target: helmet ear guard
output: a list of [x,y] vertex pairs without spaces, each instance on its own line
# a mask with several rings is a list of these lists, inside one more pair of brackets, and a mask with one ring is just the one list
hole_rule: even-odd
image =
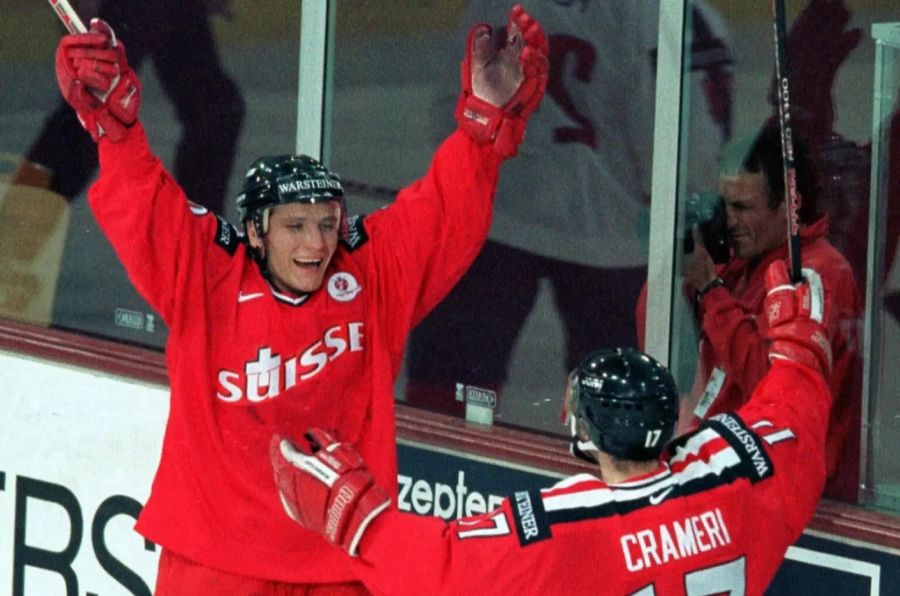
[[[656,459],[673,435],[678,413],[678,392],[671,374],[659,363],[644,353],[629,348],[598,351],[590,355],[570,374],[566,394],[566,409],[573,438],[572,453],[584,459],[584,450],[596,449],[621,459],[636,461]],[[582,432],[590,439],[585,442]]]
[[272,208],[268,208],[255,211],[248,217],[251,223],[257,236],[263,237],[268,231],[269,216]]
[[569,422],[571,435],[570,450],[570,454],[589,463],[596,464],[597,460],[590,452],[599,452],[600,448],[590,439],[585,440],[582,435],[587,434],[584,429],[584,424],[582,420],[574,416],[570,416]]
[[600,450],[591,438],[584,439],[588,436],[586,425],[576,413],[577,409],[579,385],[579,369],[574,369],[569,373],[564,396],[562,417],[564,423],[568,425],[571,437],[569,449],[571,455],[589,463],[595,464],[598,462],[589,454]]

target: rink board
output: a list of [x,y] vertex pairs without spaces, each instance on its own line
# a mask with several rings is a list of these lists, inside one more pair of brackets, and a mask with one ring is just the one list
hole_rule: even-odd
[[[160,549],[133,532],[134,521],[147,497],[158,458],[167,410],[167,388],[0,351],[0,400],[5,415],[0,440],[0,594],[27,595],[151,594]],[[401,439],[398,449],[400,464],[400,508],[420,514],[449,518],[483,511],[514,490],[544,487],[554,483],[560,475]],[[900,553],[830,535],[808,533],[793,548],[769,593],[866,595],[900,593]]]

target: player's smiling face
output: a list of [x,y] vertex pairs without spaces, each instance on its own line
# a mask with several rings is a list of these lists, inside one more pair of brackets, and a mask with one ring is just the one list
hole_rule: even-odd
[[774,209],[770,204],[770,196],[765,174],[743,172],[731,177],[724,177],[719,184],[719,190],[726,207],[726,220],[731,242],[737,257],[747,259],[759,257],[776,248],[786,241],[786,206],[783,200]]
[[264,252],[272,281],[279,290],[294,294],[313,292],[321,287],[327,267],[337,247],[339,234],[340,206],[335,201],[317,204],[293,203],[275,207],[270,212],[268,230],[263,239],[257,236],[251,225],[248,230],[251,244]]

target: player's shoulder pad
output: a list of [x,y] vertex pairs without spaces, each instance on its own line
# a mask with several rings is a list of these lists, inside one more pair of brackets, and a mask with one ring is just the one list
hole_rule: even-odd
[[548,516],[545,510],[540,491],[519,491],[508,497],[513,516],[516,530],[520,545],[524,547],[552,537]]
[[352,252],[366,244],[369,238],[364,225],[365,214],[358,214],[348,218],[348,233],[346,238],[340,240],[343,245],[344,245],[348,252]]
[[241,233],[231,224],[226,221],[220,216],[216,215],[217,228],[214,243],[226,251],[229,255],[233,256],[241,242]]
[[760,437],[735,413],[723,413],[712,417],[704,424],[714,429],[730,446],[740,458],[741,475],[747,477],[753,484],[774,475],[774,467]]
[[215,244],[224,249],[229,255],[233,256],[241,242],[241,233],[232,225],[220,216],[212,213],[204,206],[188,200],[188,206],[192,214],[197,217],[205,217],[210,215],[216,218],[216,233],[213,240]]

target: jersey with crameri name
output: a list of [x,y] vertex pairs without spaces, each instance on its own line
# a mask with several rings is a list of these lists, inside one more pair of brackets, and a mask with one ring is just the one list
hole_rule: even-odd
[[242,575],[299,583],[353,581],[348,561],[341,552],[288,518],[279,500],[268,455],[269,440],[276,432],[299,443],[308,427],[333,429],[339,438],[357,445],[382,487],[397,489],[393,387],[409,330],[446,295],[478,253],[488,232],[499,163],[490,146],[480,146],[458,131],[439,147],[425,176],[400,192],[394,203],[363,218],[351,218],[348,238],[338,246],[320,289],[303,297],[288,296],[272,289],[248,251],[246,240],[233,226],[192,203],[151,151],[141,124],[136,124],[121,143],[100,140],[101,174],[88,196],[98,223],[114,247],[136,289],[161,316],[169,328],[166,357],[171,387],[170,411],[159,464],[150,495],[137,524],[138,531],[157,544],[202,565]]
[[696,431],[673,442],[655,472],[620,484],[608,484],[590,474],[576,474],[544,490],[515,492],[494,511],[445,525],[442,521],[393,511],[376,517],[360,544],[360,574],[375,593],[404,594],[554,595],[593,594],[636,595],[763,594],[781,564],[788,546],[796,540],[812,517],[824,484],[824,443],[830,392],[821,377],[789,361],[776,361],[746,406],[736,413],[724,413],[707,420]]

